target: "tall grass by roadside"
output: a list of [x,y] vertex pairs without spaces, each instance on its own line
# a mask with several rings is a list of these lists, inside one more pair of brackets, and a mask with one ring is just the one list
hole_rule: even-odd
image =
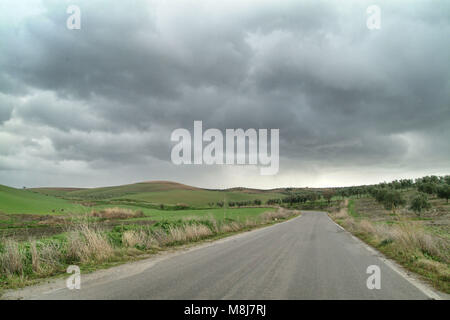
[[[240,221],[229,219],[219,221],[211,217],[200,219],[181,219],[177,221],[162,221],[150,226],[128,225],[117,226],[111,230],[103,230],[99,224],[94,224],[88,218],[74,220],[65,233],[56,237],[46,239],[21,242],[10,240],[0,240],[0,288],[4,288],[25,285],[31,280],[63,273],[68,265],[75,264],[81,266],[95,266],[100,264],[124,261],[137,255],[152,252],[176,245],[180,245],[226,234],[250,229],[262,225],[289,218],[298,214],[281,208],[278,212],[267,212],[262,214],[257,218]],[[118,211],[111,210],[107,214],[115,217]]]
[[450,293],[450,244],[448,240],[426,232],[422,225],[413,222],[398,216],[394,224],[390,225],[383,222],[373,222],[367,219],[350,216],[345,208],[335,213],[330,213],[330,216],[347,230],[378,249],[389,257],[397,261],[409,269],[420,274],[430,281],[437,288],[447,293]]
[[67,237],[66,250],[67,259],[70,261],[85,263],[90,261],[103,262],[109,259],[114,253],[114,249],[105,233],[86,224],[80,224],[71,231]]
[[13,274],[19,274],[23,271],[24,267],[24,257],[23,250],[20,248],[18,243],[12,240],[6,240],[2,245],[2,252],[0,255],[0,270],[2,274],[10,275]]
[[106,208],[102,210],[98,211],[93,211],[91,212],[91,216],[100,218],[109,219],[120,219],[139,218],[144,216],[144,212],[140,210],[136,211],[130,209],[117,207],[112,207],[114,208]]

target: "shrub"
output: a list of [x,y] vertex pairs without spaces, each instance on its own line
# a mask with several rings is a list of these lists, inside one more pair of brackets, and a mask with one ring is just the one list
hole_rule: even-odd
[[447,202],[447,204],[450,197],[450,185],[446,184],[443,185],[438,187],[437,190],[437,195],[439,198],[446,199]]
[[420,183],[418,186],[418,191],[429,194],[435,194],[437,190],[437,186],[435,183],[431,182],[427,182],[423,183]]
[[432,207],[430,203],[429,203],[427,195],[423,193],[419,193],[413,197],[411,201],[410,208],[412,210],[417,214],[420,215],[422,211],[427,210]]
[[105,235],[86,224],[82,224],[78,226],[77,230],[71,232],[68,237],[68,241],[67,254],[68,258],[76,261],[87,262],[92,260],[97,261],[104,261],[113,256],[114,252],[113,248]]
[[93,211],[91,214],[92,216],[107,219],[121,219],[136,218],[143,217],[144,213],[141,211],[134,211],[130,209],[115,207],[113,208],[107,208],[100,211]]
[[124,246],[129,247],[135,247],[139,249],[146,249],[155,248],[159,247],[158,241],[154,238],[153,238],[151,234],[143,230],[128,230],[123,233],[122,238],[122,242]]
[[406,204],[406,202],[402,195],[400,191],[394,190],[389,190],[384,193],[384,194],[382,202],[384,206],[386,209],[391,210],[391,209],[395,212],[396,209]]
[[1,273],[8,274],[19,274],[23,272],[24,266],[24,255],[22,250],[17,242],[12,240],[6,240],[2,246],[2,252],[0,252],[0,269]]

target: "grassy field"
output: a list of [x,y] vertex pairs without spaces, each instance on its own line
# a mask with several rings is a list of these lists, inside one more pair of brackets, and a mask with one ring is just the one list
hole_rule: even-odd
[[220,191],[198,190],[169,190],[171,191],[159,192],[146,192],[130,195],[119,197],[123,199],[130,199],[155,203],[173,204],[182,203],[192,206],[207,207],[209,203],[216,203],[222,201],[252,201],[256,199],[262,200],[264,202],[272,198],[282,198],[283,194],[273,193],[253,193],[255,194],[238,192]]
[[149,219],[157,221],[166,220],[173,221],[171,220],[188,219],[203,219],[211,217],[217,220],[232,219],[236,221],[243,221],[249,218],[253,218],[264,212],[273,211],[275,210],[272,208],[257,207],[253,208],[224,208],[193,210],[169,210],[165,211],[152,209],[143,209],[145,218],[134,218],[138,220]]
[[5,213],[22,213],[45,214],[62,214],[65,212],[80,212],[81,210],[80,206],[69,201],[51,196],[46,196],[42,194],[35,193],[29,190],[16,189],[0,185],[0,212]]
[[[285,197],[285,195],[279,192],[253,190],[247,189],[219,190],[210,190],[197,188],[171,182],[156,182],[151,182],[112,187],[86,189],[72,188],[51,188],[17,189],[0,185],[0,214],[53,214],[84,213],[99,208],[119,206],[130,206],[134,208],[157,214],[156,209],[165,209],[160,213],[169,216],[173,216],[175,212],[170,212],[171,209],[181,209],[175,205],[181,205],[190,209],[209,209],[214,213],[216,209],[222,209],[217,203],[222,202],[254,201],[258,199],[264,204],[268,199]],[[190,214],[193,212],[186,212],[183,214]]]
[[[220,201],[245,201],[259,199],[264,203],[266,198],[284,195],[276,192],[262,192],[257,190],[239,189],[220,191],[201,189],[171,182],[157,181],[113,187],[87,189],[71,188],[56,188],[16,189],[0,185],[0,237],[22,240],[33,238],[47,237],[63,232],[73,220],[83,217],[87,217],[91,220],[103,224],[106,229],[110,229],[117,225],[127,224],[146,225],[152,224],[162,221],[170,222],[189,219],[208,219],[212,218],[218,221],[232,221],[239,222],[255,218],[265,212],[275,210],[264,206],[258,207],[248,207],[236,208],[220,207],[215,204]],[[143,213],[140,217],[120,219],[100,219],[92,217],[92,213],[110,209],[117,208]],[[175,206],[181,202],[185,206]]]
[[231,208],[226,205],[222,206],[217,202],[242,201],[252,201],[258,198],[263,205],[267,199],[284,196],[281,192],[244,189],[212,190],[201,189],[176,183],[159,181],[112,187],[87,189],[71,188],[56,188],[18,189],[0,186],[0,289],[18,287],[32,283],[36,280],[64,273],[67,265],[74,264],[80,265],[84,270],[91,270],[134,259],[144,254],[152,253],[173,246],[223,236],[276,222],[297,215],[292,211],[262,206],[247,206]]
[[54,196],[72,200],[85,201],[109,201],[130,200],[158,205],[163,204],[169,205],[184,204],[193,207],[208,207],[221,201],[251,201],[258,199],[264,202],[269,199],[274,198],[281,198],[285,195],[277,191],[266,191],[246,189],[220,190],[210,190],[197,188],[173,182],[157,181],[155,182],[148,182],[119,186],[100,188],[82,189],[60,188],[41,188],[31,189],[36,193]]

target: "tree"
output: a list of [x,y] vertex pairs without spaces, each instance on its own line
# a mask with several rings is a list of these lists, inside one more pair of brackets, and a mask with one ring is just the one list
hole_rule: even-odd
[[384,206],[387,210],[393,210],[394,214],[396,209],[406,204],[406,202],[401,193],[401,192],[394,190],[387,190],[384,194],[384,196],[382,202]]
[[258,205],[258,206],[262,204],[262,201],[258,199],[256,199],[253,201],[254,205]]
[[450,185],[450,175],[447,175],[443,177],[443,181],[444,180],[446,184]]
[[421,212],[425,210],[431,209],[431,205],[426,194],[422,193],[419,193],[413,197],[409,208],[414,211],[414,212],[420,216]]
[[335,191],[333,190],[327,190],[323,192],[323,197],[327,200],[328,204],[330,203],[332,198],[335,194]]
[[446,199],[447,202],[447,204],[450,197],[450,185],[446,184],[442,185],[437,188],[437,195],[439,198]]
[[418,187],[418,191],[429,194],[431,195],[436,193],[437,187],[437,186],[435,183],[431,182],[424,182],[426,183],[421,183]]
[[372,195],[376,200],[378,202],[383,203],[385,196],[388,192],[388,189],[384,188],[377,188],[373,190]]
[[401,187],[407,189],[413,186],[413,180],[411,179],[401,179],[400,181]]
[[312,201],[310,202],[316,201],[318,197],[316,193],[314,192],[312,192],[307,195],[307,200]]

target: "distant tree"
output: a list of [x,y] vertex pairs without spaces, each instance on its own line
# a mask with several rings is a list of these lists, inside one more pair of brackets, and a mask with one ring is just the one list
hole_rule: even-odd
[[174,207],[175,210],[184,210],[189,208],[189,206],[187,204],[183,203],[177,203]]
[[316,201],[318,197],[316,193],[314,192],[312,192],[307,195],[307,200],[311,201],[312,202]]
[[401,187],[407,189],[412,187],[413,185],[413,180],[411,179],[401,179],[400,181]]
[[387,210],[391,210],[395,213],[396,209],[406,204],[406,200],[403,198],[402,193],[396,190],[389,190],[384,194],[382,202],[384,206]]
[[258,199],[256,199],[253,201],[254,205],[257,205],[258,206],[262,204],[262,201]]
[[425,182],[418,185],[418,191],[429,194],[431,195],[436,193],[437,189],[437,185],[433,182]]
[[375,199],[377,201],[381,203],[383,203],[385,197],[389,190],[385,188],[375,188],[372,193],[372,195]]
[[382,188],[387,188],[388,186],[387,182],[381,182],[383,183],[379,183],[379,187]]
[[271,205],[280,204],[281,202],[281,200],[279,199],[270,199],[265,202],[269,205]]
[[439,177],[435,176],[424,176],[424,177],[416,179],[416,183],[420,183],[418,184],[425,183],[433,183],[435,184],[439,182]]
[[417,193],[412,199],[409,208],[414,211],[414,212],[420,216],[421,212],[427,210],[431,208],[431,205],[426,194],[422,193]]
[[323,196],[327,201],[328,204],[330,204],[332,198],[335,194],[335,191],[333,190],[327,190],[323,192]]
[[437,188],[437,195],[439,198],[446,199],[447,202],[447,204],[450,197],[450,185],[446,184],[442,185]]
[[443,179],[446,184],[450,185],[450,175],[446,175],[448,176],[444,176]]
[[391,186],[395,189],[401,189],[402,186],[400,181],[396,180],[395,180],[391,182]]

